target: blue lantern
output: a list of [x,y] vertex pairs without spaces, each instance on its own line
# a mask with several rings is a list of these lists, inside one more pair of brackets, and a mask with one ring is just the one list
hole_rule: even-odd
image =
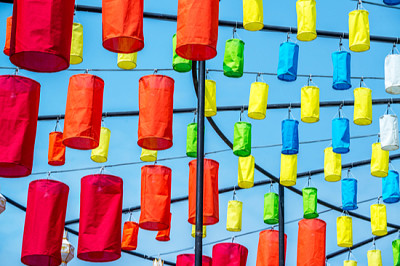
[[383,0],[383,2],[387,5],[396,5],[400,4],[400,0]]
[[343,51],[338,51],[333,53],[332,52],[333,72],[333,88],[337,90],[346,90],[350,88],[351,88],[351,55],[349,52]]
[[343,178],[341,182],[342,202],[342,209],[346,211],[355,210],[358,208],[357,203],[357,180],[354,178]]
[[399,201],[400,200],[399,181],[399,176],[398,172],[391,170],[390,170],[387,177],[382,178],[382,193],[383,201],[386,203],[395,203]]
[[297,79],[298,57],[299,51],[299,47],[300,46],[295,43],[287,41],[288,42],[285,42],[280,45],[279,54],[279,61],[277,75],[278,79],[284,81],[294,81]]
[[297,154],[298,154],[299,149],[299,145],[298,128],[299,122],[296,120],[291,119],[287,119],[282,121],[282,154],[288,155]]
[[342,154],[348,153],[350,149],[350,133],[349,120],[346,118],[339,117],[332,120],[332,144],[333,152],[337,153]]

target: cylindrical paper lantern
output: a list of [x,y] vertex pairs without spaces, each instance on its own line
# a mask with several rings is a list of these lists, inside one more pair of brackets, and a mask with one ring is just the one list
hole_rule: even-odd
[[[256,266],[279,266],[279,232],[276,230],[265,230],[260,232],[258,245]],[[288,235],[284,234],[284,257],[286,261],[286,256],[287,236]]]
[[399,181],[399,175],[397,171],[390,170],[385,178],[382,179],[382,197],[384,202],[387,203],[395,203],[399,201],[400,200]]
[[226,41],[224,57],[223,64],[224,75],[228,77],[232,77],[237,78],[242,76],[243,74],[244,60],[244,47],[245,43],[242,40],[238,39],[230,39]]
[[341,154],[334,153],[332,147],[329,147],[324,150],[324,176],[326,181],[331,182],[335,182],[340,180],[341,178],[342,165],[341,164]]
[[357,180],[354,178],[345,178],[343,179],[342,180],[341,186],[342,200],[342,209],[346,211],[355,210],[358,208],[357,203]]
[[212,253],[212,264],[218,266],[227,266],[231,265],[240,266],[246,266],[248,254],[248,250],[245,246],[235,243],[221,243],[213,246]]
[[287,41],[288,42],[285,42],[280,45],[279,54],[279,61],[278,66],[277,77],[279,80],[286,81],[295,81],[297,78],[298,61],[299,49],[299,45],[295,43]]
[[396,5],[400,4],[400,0],[383,0],[383,2],[387,5]]
[[371,167],[371,175],[377,177],[385,177],[388,175],[389,165],[389,151],[382,150],[381,147],[381,143],[373,143],[372,146]]
[[349,52],[345,51],[337,51],[332,53],[333,73],[333,86],[332,84],[333,89],[340,90],[346,90],[351,88],[351,55]]
[[299,122],[296,120],[291,119],[287,119],[282,121],[282,149],[281,153],[284,154],[289,155],[294,154],[298,154],[299,149],[299,145],[298,128]]
[[93,262],[107,262],[116,260],[121,257],[121,222],[123,190],[123,181],[120,177],[103,174],[87,175],[81,179],[81,190],[80,213],[78,248],[78,252],[77,257],[82,260]]
[[178,72],[187,72],[191,70],[192,68],[192,61],[187,59],[185,59],[176,54],[176,34],[174,34],[173,37],[173,56],[172,65],[174,70]]
[[269,192],[264,195],[264,215],[263,220],[264,218],[264,223],[267,224],[273,225],[278,223],[279,221],[279,195],[273,192]]
[[250,155],[251,153],[251,124],[247,122],[236,122],[234,126],[234,134],[233,149],[233,153],[237,156],[242,157],[246,157]]
[[344,154],[349,152],[350,150],[350,131],[349,120],[346,118],[340,118],[340,117],[332,120],[332,144],[333,152],[335,153]]
[[313,187],[307,187],[302,189],[303,205],[303,217],[306,219],[313,219],[318,217],[319,215],[317,211],[317,189]]
[[[177,256],[176,265],[177,266],[195,266],[195,254],[182,254]],[[204,255],[202,257],[202,266],[212,266],[212,258]]]
[[260,120],[265,118],[266,117],[266,113],[268,97],[268,91],[269,87],[267,83],[261,82],[253,82],[251,85],[249,100],[248,113],[249,118]]
[[349,248],[353,246],[353,241],[352,222],[352,218],[348,216],[341,216],[336,219],[337,232],[337,245],[340,247],[347,247]]
[[306,86],[301,89],[301,121],[305,122],[306,123],[314,123],[319,121],[319,88],[315,86]]
[[49,138],[48,159],[48,164],[54,166],[60,166],[65,164],[65,154],[66,148],[63,144],[62,141],[63,137],[63,133],[55,131],[56,132],[52,132],[49,134]]
[[369,250],[367,253],[368,262],[368,266],[382,266],[382,262],[381,251],[379,250]]
[[22,177],[30,175],[32,169],[38,115],[40,93],[40,84],[33,80],[25,77],[14,75],[2,75],[0,78],[0,137],[0,177]]
[[284,186],[293,186],[296,184],[297,176],[297,154],[289,155],[281,154],[281,158],[280,177],[280,184]]
[[250,188],[254,186],[254,177],[255,161],[254,156],[250,155],[246,157],[239,157],[238,160],[238,186],[241,188],[245,189]]
[[357,266],[357,261],[351,260],[345,260],[343,265],[346,266]]
[[101,127],[100,137],[99,142],[99,146],[91,151],[91,160],[98,163],[103,163],[107,161],[108,155],[109,145],[111,132],[108,128],[104,127]]
[[368,125],[372,123],[372,95],[371,97],[372,90],[368,88],[363,87],[359,87],[354,90],[354,123],[358,125]]
[[236,200],[232,200],[228,202],[227,215],[227,220],[226,227],[227,231],[236,232],[237,232],[241,231],[242,225],[242,211],[243,203],[240,201]]
[[165,242],[170,241],[171,222],[172,218],[172,212],[170,215],[170,223],[168,229],[162,230],[158,232],[156,236],[156,240],[159,241]]
[[71,46],[70,59],[70,64],[80,64],[83,60],[83,26],[79,23],[74,23],[76,22],[73,23],[72,32]]
[[397,240],[392,241],[392,246],[393,256],[394,266],[399,266],[400,264],[400,239],[395,239]]
[[164,150],[169,148],[173,145],[172,138],[173,102],[174,84],[174,80],[168,76],[160,75],[147,75],[139,79],[139,116],[138,139],[137,143],[140,147],[153,150]]
[[244,29],[251,31],[257,31],[262,29],[263,27],[263,0],[244,0],[243,3],[243,25]]
[[60,265],[62,261],[61,256],[61,249],[69,190],[68,186],[58,181],[45,179],[32,181],[29,185],[27,205],[24,230],[21,257],[21,262],[27,265],[37,266],[44,265],[55,266]]
[[387,234],[387,223],[386,206],[383,204],[374,204],[370,206],[371,216],[371,226],[372,234],[376,236],[382,236]]
[[127,251],[136,250],[137,246],[138,238],[139,224],[135,222],[129,221],[128,221],[124,223],[122,240],[121,249]]
[[369,21],[368,17],[369,13],[367,10],[359,9],[353,11],[349,13],[349,49],[354,52],[362,52],[366,51],[370,49],[370,34]]
[[142,148],[140,159],[141,161],[148,162],[153,162],[157,160],[157,151],[149,150]]
[[296,2],[297,20],[297,39],[301,41],[310,41],[314,40],[317,36],[316,29],[316,4],[315,0],[299,0]]
[[385,59],[385,89],[387,93],[394,94],[400,94],[400,78],[398,74],[400,70],[400,54],[389,54]]
[[128,1],[120,0],[102,0],[102,14],[103,36],[103,47],[111,52],[120,53],[130,53],[137,52],[143,49],[144,45],[143,26],[143,0]]
[[[218,176],[219,162],[209,159],[204,159],[204,182],[203,213],[203,225],[212,225],[218,223],[219,219],[219,204],[218,181]],[[189,196],[188,194],[189,202],[189,215],[188,222],[192,224],[196,224],[196,177],[197,161],[196,159],[189,162]]]
[[[207,226],[203,225],[202,232],[202,238],[205,238],[207,235],[206,227]],[[194,225],[192,225],[192,230],[191,235],[194,239],[195,238],[196,230],[196,226]]]
[[6,38],[5,45],[3,51],[4,54],[8,56],[10,55],[10,42],[11,38],[12,24],[12,16],[11,16],[7,18],[6,23]]
[[99,144],[101,125],[103,101],[104,81],[99,77],[89,74],[80,74],[71,76],[69,83],[66,107],[64,125],[63,140],[63,144],[69,148],[85,150],[96,148]]
[[137,52],[133,52],[135,53],[118,53],[117,58],[117,66],[122,69],[128,70],[135,69],[137,66]]
[[390,114],[386,114],[382,116],[381,116],[379,120],[380,128],[380,132],[381,148],[384,150],[390,151],[397,150],[399,147],[399,136],[398,117],[395,115]]
[[191,123],[187,126],[187,130],[186,149],[186,154],[187,156],[196,158],[197,156],[197,123]]
[[325,265],[326,243],[326,224],[323,220],[317,219],[304,219],[299,222],[298,238],[297,251],[297,266],[321,265]]
[[169,228],[170,220],[171,187],[171,169],[167,167],[159,165],[146,165],[141,168],[141,211],[139,223],[140,228],[152,231],[157,231],[164,230]]
[[205,117],[211,117],[216,115],[217,114],[216,97],[216,82],[213,80],[206,79],[205,82],[205,108],[204,113],[205,111]]

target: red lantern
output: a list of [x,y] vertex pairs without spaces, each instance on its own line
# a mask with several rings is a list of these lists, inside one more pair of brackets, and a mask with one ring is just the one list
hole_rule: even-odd
[[103,101],[104,81],[99,77],[89,74],[80,74],[71,76],[69,83],[66,107],[64,124],[63,143],[66,146],[75,149],[86,150],[96,148],[99,144],[102,114]]
[[170,232],[171,228],[172,212],[170,215],[170,221],[169,228],[164,230],[159,231],[156,236],[156,240],[164,242],[169,241],[170,241]]
[[204,61],[214,58],[217,54],[216,48],[218,37],[218,35],[219,0],[178,0],[177,32],[177,38],[176,53],[180,56],[187,59],[198,61]]
[[[257,257],[257,261],[256,266],[279,266],[279,231],[275,230],[265,230],[260,232],[258,245]],[[285,233],[284,239],[285,259],[286,259],[287,236]]]
[[11,16],[7,18],[6,23],[6,37],[5,46],[3,51],[5,55],[9,56],[10,54],[10,42],[11,36],[12,20],[12,16]]
[[84,176],[81,180],[81,194],[79,232],[78,245],[78,252],[77,257],[82,260],[93,262],[107,262],[116,260],[121,257],[121,227],[122,205],[123,183],[122,179],[116,176],[100,174]]
[[[203,225],[212,225],[218,223],[219,219],[219,203],[218,180],[218,175],[219,163],[213,160],[209,159],[204,159],[204,185],[203,189],[204,193],[203,202]],[[188,222],[194,225],[196,222],[196,177],[197,161],[196,159],[189,162],[189,217]]]
[[143,0],[133,0],[129,1],[123,0],[102,0],[103,42],[103,47],[111,52],[120,53],[133,53],[142,50],[144,46],[143,25]]
[[137,246],[138,238],[139,225],[136,222],[128,221],[124,223],[122,240],[121,249],[127,251],[136,250]]
[[[195,255],[193,254],[182,254],[177,256],[176,266],[195,266]],[[202,255],[202,266],[212,266],[212,260],[210,257]]]
[[0,176],[5,177],[23,177],[31,174],[33,161],[34,149],[37,125],[38,114],[40,94],[40,84],[33,80],[25,77],[14,75],[2,75],[0,78],[0,127]]
[[49,139],[48,160],[48,164],[54,166],[60,166],[65,164],[65,154],[66,148],[62,142],[63,137],[63,133],[55,131],[56,132],[51,132],[49,135]]
[[160,75],[149,75],[142,77],[139,81],[139,115],[138,138],[138,145],[143,148],[151,150],[164,150],[169,148],[173,145],[172,138],[173,104],[174,80],[168,76]]
[[317,219],[302,219],[299,223],[298,239],[297,252],[297,266],[302,266],[325,265],[326,243],[326,224],[323,220]]
[[72,32],[72,28],[75,0],[15,0],[14,3],[10,53],[10,61],[18,67],[32,71],[41,72],[55,72],[67,69],[69,67]]
[[69,187],[63,183],[57,181],[45,179],[47,180],[40,180],[32,181],[29,185],[27,205],[25,222],[21,258],[21,262],[27,265],[36,266],[40,266],[44,265],[53,266],[60,265],[62,261],[61,254],[61,248],[63,237],[67,204],[68,199]]
[[222,244],[217,244],[213,246],[212,255],[212,266],[246,266],[248,253],[248,249],[240,244],[232,243],[220,243]]

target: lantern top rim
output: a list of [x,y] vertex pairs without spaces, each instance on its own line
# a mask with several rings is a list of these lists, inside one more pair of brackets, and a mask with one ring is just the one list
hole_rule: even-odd
[[76,74],[71,76],[70,79],[71,81],[71,79],[83,76],[85,77],[88,76],[94,77],[94,78],[99,80],[99,81],[103,83],[103,87],[104,85],[104,80],[98,76],[94,75],[95,74],[86,73],[82,73],[80,74]]
[[[219,162],[218,162],[215,160],[207,158],[204,158],[204,162],[208,161],[213,163],[219,166]],[[193,164],[196,164],[197,160],[198,159],[194,159],[187,164],[190,166]]]
[[10,74],[8,75],[0,75],[0,78],[5,78],[10,77],[19,79],[23,79],[28,80],[33,83],[40,88],[41,84],[40,86],[40,83],[30,78],[24,76],[18,75],[14,75]]
[[142,80],[146,79],[157,78],[162,78],[164,77],[170,80],[174,83],[175,83],[174,79],[166,75],[158,74],[149,74],[151,75],[146,75],[141,77],[139,80],[139,82]]

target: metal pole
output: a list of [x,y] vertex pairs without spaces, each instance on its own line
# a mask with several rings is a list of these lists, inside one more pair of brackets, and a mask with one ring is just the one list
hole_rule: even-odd
[[280,185],[279,186],[279,266],[285,266],[285,244],[284,237],[285,233],[284,224],[285,223],[284,218],[284,186]]

